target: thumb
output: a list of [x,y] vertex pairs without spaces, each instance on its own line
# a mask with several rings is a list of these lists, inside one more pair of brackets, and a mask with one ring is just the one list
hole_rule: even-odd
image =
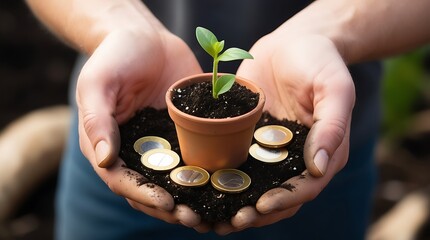
[[349,144],[350,128],[352,111],[355,101],[355,87],[348,72],[331,76],[331,83],[323,82],[314,88],[319,90],[314,92],[314,104],[313,123],[305,143],[304,158],[307,169],[312,176],[319,177],[325,175],[330,164],[336,161],[335,171],[338,171],[343,167],[347,160],[349,149]]
[[[119,152],[120,140],[118,124],[114,116],[115,112],[117,91],[113,84],[109,84],[97,79],[107,79],[95,74],[85,74],[84,69],[79,77],[76,93],[77,105],[78,105],[80,142],[81,149],[84,154],[91,162],[96,163],[99,167],[106,168],[112,165],[117,158]],[[83,141],[83,138],[86,138],[90,141]]]
[[83,141],[80,141],[82,150],[85,156],[91,160],[93,159],[99,167],[105,168],[109,167],[114,163],[118,156],[120,141],[118,125],[113,117],[104,114],[100,114],[96,112],[91,113],[87,113],[79,114],[80,128],[80,137],[86,137],[91,145],[87,146],[83,145]]
[[[315,177],[321,177],[325,175],[330,164],[339,158],[342,158],[340,164],[345,163],[348,155],[349,147],[349,120],[341,121],[330,119],[326,120],[319,120],[314,123],[309,133],[305,143],[304,159],[308,172]],[[334,158],[336,155],[337,159]]]

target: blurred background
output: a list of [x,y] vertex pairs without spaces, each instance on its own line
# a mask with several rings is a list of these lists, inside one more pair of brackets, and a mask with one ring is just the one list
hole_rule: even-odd
[[[8,154],[1,152],[2,148],[12,153],[16,150],[5,143],[12,141],[18,148],[29,139],[24,137],[18,138],[8,137],[16,122],[37,110],[49,107],[67,104],[67,93],[68,81],[76,55],[74,51],[65,46],[40,25],[30,12],[23,1],[4,0],[0,2],[0,239],[52,239],[54,217],[53,213],[54,195],[57,173],[55,164],[39,178],[37,182],[29,185],[24,193],[17,194],[21,199],[6,199],[1,197],[11,192],[14,184],[2,187],[1,176],[6,176],[11,159]],[[372,226],[368,239],[430,239],[430,223],[428,219],[430,202],[430,50],[428,46],[412,52],[384,61],[385,72],[383,86],[383,121],[381,127],[381,135],[376,154],[380,176],[373,208]],[[386,235],[397,231],[412,234],[403,238]],[[10,210],[1,215],[2,200],[11,205]],[[21,173],[17,178],[28,179],[26,174]],[[31,128],[38,128],[38,124],[30,122]],[[54,161],[58,161],[61,153],[56,153]],[[37,138],[32,140],[36,149]],[[39,166],[44,167],[45,162],[41,162]],[[55,131],[48,134],[56,135]],[[31,135],[31,130],[26,132]]]
[[[2,138],[6,130],[14,121],[32,111],[58,105],[63,105],[67,103],[67,96],[68,80],[76,54],[59,41],[40,25],[26,6],[24,1],[2,0],[0,4],[0,132],[0,149],[5,149],[9,140]],[[0,209],[12,201],[14,211],[0,216],[0,239],[52,239],[53,209],[54,190],[56,182],[56,171],[47,172],[45,178],[37,177],[39,184],[26,184],[32,187],[24,186],[28,192],[24,194],[9,189],[15,186],[3,186],[6,182],[1,182],[10,170],[8,167],[13,159],[5,157],[10,154],[0,150]],[[21,202],[17,199],[9,199],[4,197],[11,192],[26,198]],[[24,182],[28,175],[17,170],[19,181]],[[21,149],[22,139],[15,140],[16,149]],[[40,162],[40,168],[45,168],[46,162]],[[34,128],[40,127],[34,123]],[[13,147],[9,150],[14,151]]]

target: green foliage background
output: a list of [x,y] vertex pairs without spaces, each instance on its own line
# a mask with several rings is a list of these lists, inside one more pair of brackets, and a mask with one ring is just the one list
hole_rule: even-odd
[[425,60],[429,59],[430,51],[430,45],[406,54],[388,59],[384,61],[384,77],[382,85],[383,116],[382,129],[383,137],[390,141],[395,141],[407,131],[410,120],[414,113],[418,110],[418,106],[423,105],[421,101],[427,101],[430,93],[430,69],[426,69]]

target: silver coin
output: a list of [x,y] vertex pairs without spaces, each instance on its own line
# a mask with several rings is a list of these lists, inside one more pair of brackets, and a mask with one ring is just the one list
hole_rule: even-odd
[[170,174],[170,178],[176,183],[183,186],[196,187],[206,185],[209,180],[209,173],[205,170],[202,168],[195,166],[184,166],[174,169]]
[[146,152],[153,149],[171,149],[171,146],[169,142],[165,139],[160,137],[154,136],[145,136],[135,141],[134,146],[133,146],[135,151],[142,155]]
[[251,184],[251,180],[249,176],[245,173],[239,170],[235,169],[223,169],[215,172],[211,177],[211,182],[214,188],[222,192],[229,193],[237,193],[245,191]]
[[275,148],[277,149],[263,147],[258,144],[255,143],[250,147],[249,152],[251,156],[260,161],[268,163],[276,163],[285,160],[288,156],[288,152],[289,151],[284,148]]
[[170,170],[174,168],[179,164],[180,160],[180,159],[179,155],[175,152],[171,150],[167,149],[151,149],[141,156],[141,161],[143,165],[151,169],[153,169],[159,171],[165,171]]
[[291,141],[293,137],[293,133],[287,128],[283,126],[277,125],[267,125],[256,130],[254,134],[254,137],[258,143],[262,146],[270,148],[278,148],[285,147]]

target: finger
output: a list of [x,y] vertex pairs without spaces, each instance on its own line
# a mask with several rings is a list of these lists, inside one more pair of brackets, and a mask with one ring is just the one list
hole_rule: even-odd
[[95,64],[95,57],[89,59],[83,68],[78,79],[76,97],[78,106],[79,120],[79,125],[83,127],[80,133],[86,135],[90,141],[91,150],[95,152],[95,156],[97,163],[100,167],[108,167],[113,163],[118,155],[120,142],[118,124],[114,117],[118,87],[111,79],[109,72],[104,70],[104,66],[99,63]]
[[355,93],[353,81],[350,75],[344,64],[339,62],[325,67],[316,77],[314,91],[314,104],[313,123],[305,144],[304,158],[307,169],[313,176],[322,177],[326,172],[329,161],[342,143],[345,138],[349,138],[349,129],[352,111],[355,100]]
[[172,196],[164,189],[153,183],[149,183],[147,179],[138,173],[130,169],[123,167],[123,161],[116,161],[114,165],[107,169],[98,168],[97,172],[99,175],[105,182],[112,191],[118,195],[128,198],[145,206],[165,211],[172,211],[175,205]]
[[180,224],[179,220],[175,217],[172,211],[164,211],[156,208],[150,207],[149,207],[138,202],[134,201],[130,199],[127,199],[128,203],[135,209],[144,213],[150,216],[164,221],[170,224]]
[[257,219],[259,220],[252,226],[255,227],[260,227],[272,224],[287,218],[289,218],[293,216],[298,212],[302,205],[302,204],[286,209],[282,211],[276,212],[269,214],[265,215],[261,215],[263,216]]
[[193,228],[200,233],[204,233],[210,231],[211,228],[209,224],[200,222],[200,216],[192,211],[190,208],[185,205],[176,205],[174,211],[165,211],[155,208],[146,206],[134,201],[130,199],[127,199],[130,205],[135,209],[143,212],[150,216],[160,219],[168,223],[173,224],[181,224],[187,227]]
[[[120,143],[119,129],[116,121],[111,115],[94,112],[86,111],[85,112],[79,111],[80,124],[82,124],[84,129],[80,133],[80,135],[85,134],[90,139],[89,146],[86,147],[81,145],[81,149],[82,149],[84,153],[90,151],[95,153],[94,157],[99,167],[104,168],[111,166],[115,160],[118,156]],[[92,150],[83,150],[89,148]]]
[[268,191],[261,196],[257,202],[256,207],[259,213],[264,214],[268,214],[273,212],[280,211],[298,206],[304,203],[312,200],[321,192],[325,185],[329,181],[322,178],[316,178],[312,176],[305,171],[305,173],[299,176],[294,177],[290,179],[281,185],[281,187],[275,188]]
[[256,211],[255,207],[247,206],[239,210],[237,214],[232,218],[231,223],[220,223],[216,224],[214,229],[217,234],[221,235],[225,235],[229,234],[233,232],[238,232],[251,227],[260,227],[272,224],[284,219],[291,217],[296,214],[299,209],[300,209],[301,205],[296,206],[288,209],[284,209],[280,211],[268,214],[262,214]]
[[240,231],[247,228],[252,227],[259,227],[272,224],[277,222],[283,219],[288,218],[292,216],[297,213],[301,206],[301,204],[291,208],[285,209],[281,211],[275,212],[268,214],[262,214],[257,211],[256,208],[248,206],[241,209],[232,219],[231,224],[235,231]]
[[214,231],[219,235],[224,236],[229,234],[233,232],[234,231],[234,227],[229,223],[227,222],[223,222],[219,223],[216,223],[214,226]]
[[201,222],[201,223],[193,227],[197,232],[202,233],[206,233],[210,231],[211,229],[212,231],[212,225],[208,223],[204,222]]
[[233,216],[230,223],[226,222],[216,224],[214,229],[217,234],[221,235],[225,235],[229,234],[233,232],[237,232],[247,228],[250,227],[257,225],[258,218],[262,217],[261,216],[256,210],[254,207],[250,206],[245,206],[238,211],[235,216]]
[[179,204],[178,206],[177,204],[174,210],[174,215],[182,225],[189,227],[194,227],[200,224],[201,220],[200,215],[199,215],[192,210],[187,206],[182,204]]
[[231,220],[231,224],[237,229],[244,229],[248,227],[257,220],[260,214],[256,211],[255,207],[247,206],[245,206],[238,211],[235,216],[233,216]]

